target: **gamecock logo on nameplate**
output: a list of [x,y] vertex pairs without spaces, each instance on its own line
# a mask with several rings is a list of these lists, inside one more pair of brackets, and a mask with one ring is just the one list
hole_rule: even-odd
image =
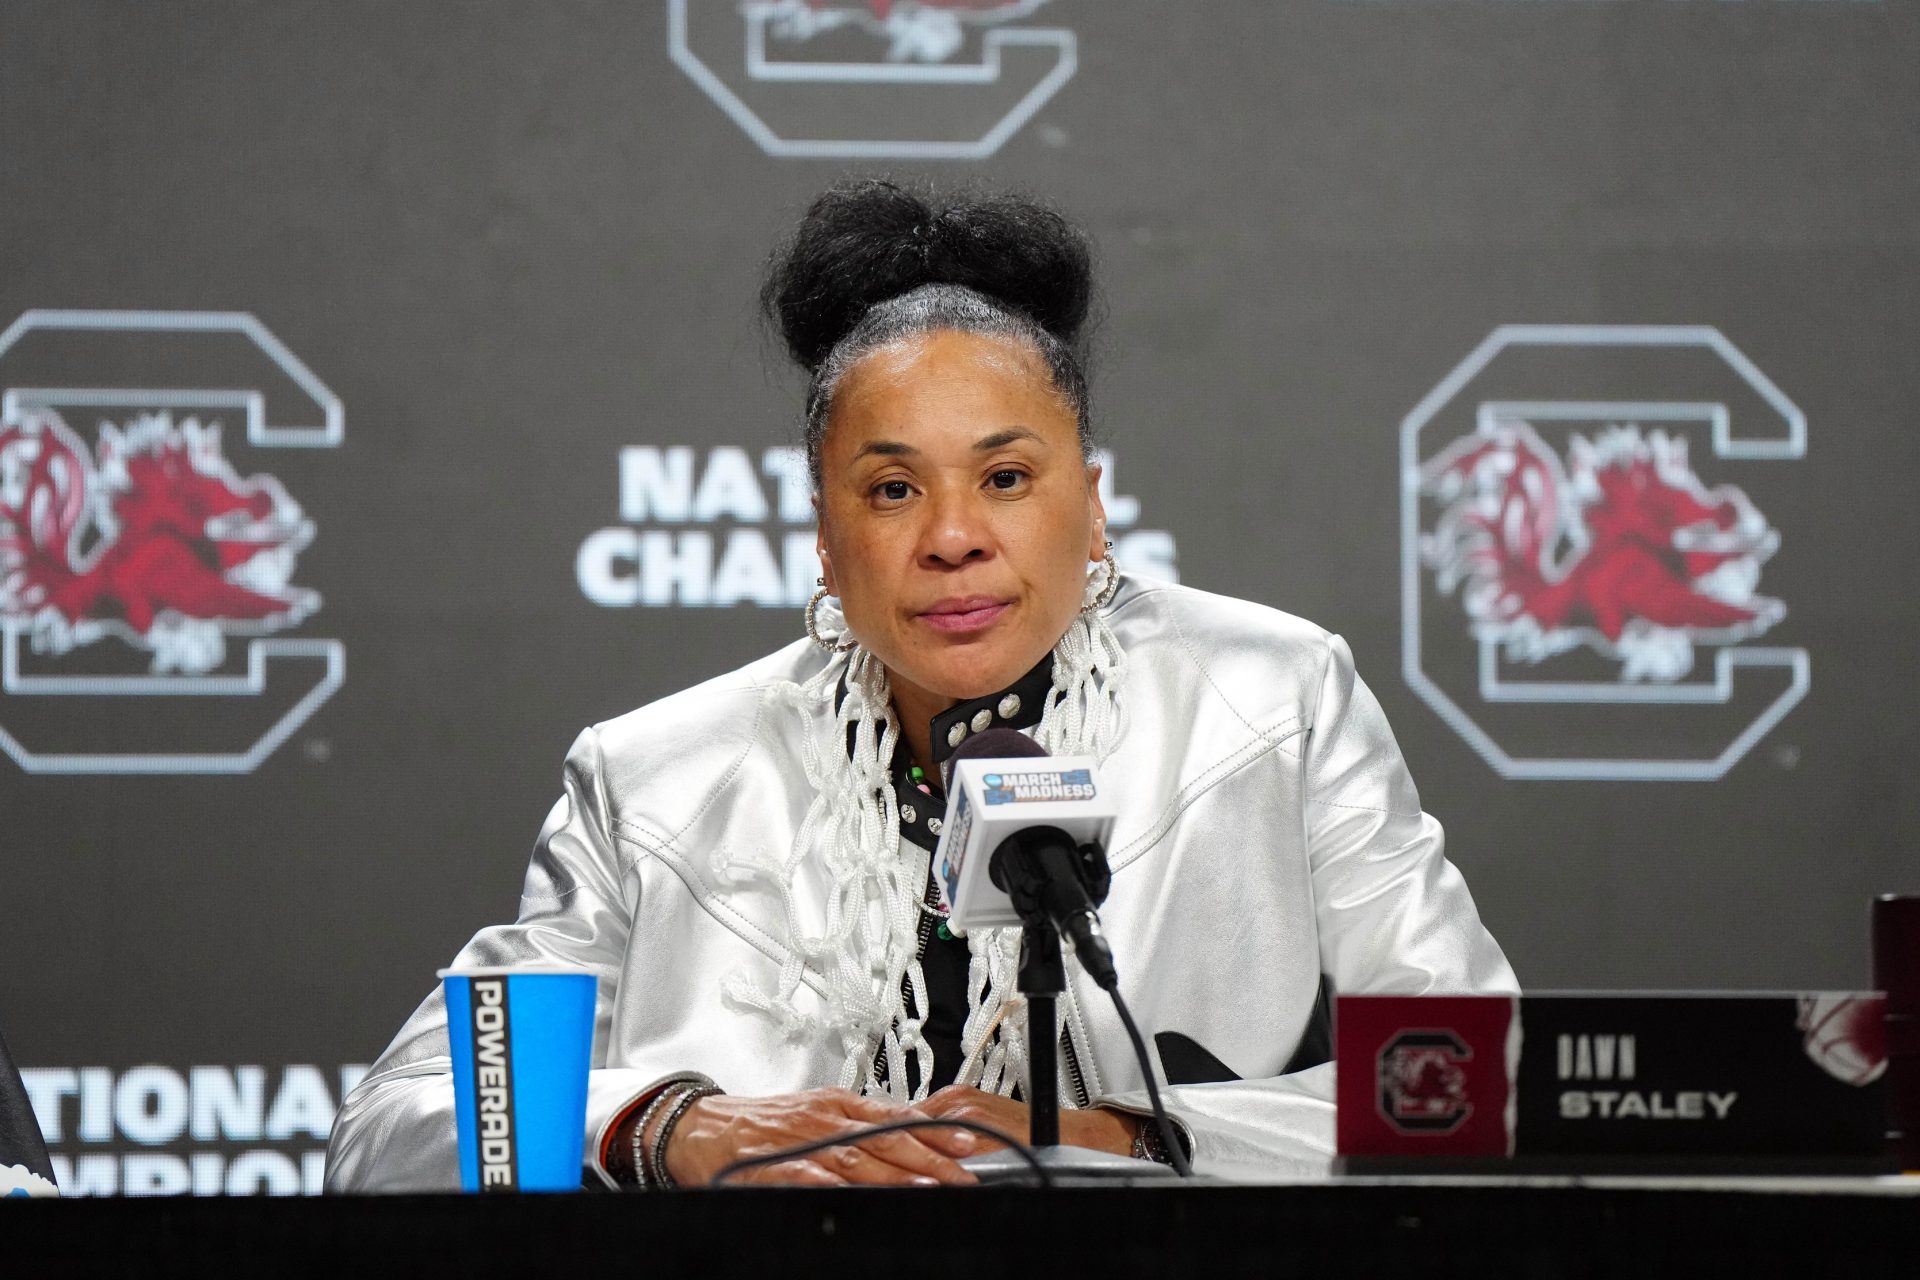
[[1473,1113],[1465,1067],[1474,1057],[1468,1045],[1452,1032],[1443,1030],[1415,1030],[1398,1033],[1380,1052],[1377,1062],[1380,1113],[1397,1131],[1414,1134],[1445,1134],[1458,1129]]
[[1068,81],[1077,69],[1077,39],[1071,30],[1032,25],[1048,0],[668,0],[671,56],[676,64],[769,155],[784,157],[978,159],[991,156]]
[[1402,423],[1403,660],[1410,685],[1503,776],[1519,779],[1710,780],[1724,775],[1805,696],[1811,680],[1807,651],[1783,644],[1789,602],[1767,583],[1784,539],[1765,511],[1764,489],[1806,451],[1806,421],[1800,410],[1716,329],[1666,326],[1506,326],[1489,337]]
[[321,595],[300,579],[300,557],[314,539],[315,524],[279,475],[263,469],[267,450],[292,463],[306,450],[338,445],[344,418],[338,399],[252,315],[198,312],[35,311],[22,316],[0,336],[0,672],[0,750],[33,773],[247,773],[259,765],[337,689],[345,676],[341,642],[291,634],[321,609]]

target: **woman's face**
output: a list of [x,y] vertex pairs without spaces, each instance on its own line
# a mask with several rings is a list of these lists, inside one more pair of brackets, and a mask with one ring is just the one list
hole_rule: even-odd
[[1105,516],[1096,487],[1099,469],[1084,462],[1074,412],[1055,390],[1041,357],[1017,340],[955,331],[939,331],[886,346],[856,363],[839,382],[821,445],[819,549],[829,590],[841,600],[852,633],[887,666],[901,708],[930,716],[956,701],[982,696],[1014,682],[1055,645],[1081,606],[1089,563],[1103,558]]

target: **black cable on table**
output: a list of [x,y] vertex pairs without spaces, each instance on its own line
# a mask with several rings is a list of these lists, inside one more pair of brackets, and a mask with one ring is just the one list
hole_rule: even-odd
[[1192,1177],[1192,1171],[1183,1146],[1162,1102],[1144,1040],[1117,986],[1107,988],[1130,1039],[1146,1084],[1155,1123],[1167,1148],[1172,1167],[1183,1178]]

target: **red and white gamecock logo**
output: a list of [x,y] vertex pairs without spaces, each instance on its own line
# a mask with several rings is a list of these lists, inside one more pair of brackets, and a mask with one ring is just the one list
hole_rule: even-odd
[[1621,680],[1672,682],[1693,670],[1695,644],[1729,644],[1760,634],[1785,615],[1782,603],[1756,594],[1762,564],[1778,549],[1778,534],[1741,490],[1727,484],[1708,490],[1690,467],[1685,439],[1631,425],[1612,425],[1591,440],[1573,434],[1567,463],[1524,421],[1505,421],[1457,440],[1423,464],[1420,491],[1444,504],[1434,528],[1421,538],[1421,555],[1444,594],[1458,592],[1477,638],[1498,644],[1511,661],[1535,663],[1582,646],[1621,663]]
[[153,673],[204,674],[224,661],[227,635],[263,635],[294,625],[320,606],[317,593],[290,584],[297,555],[312,539],[313,527],[274,476],[239,477],[222,453],[220,426],[160,413],[141,414],[121,428],[103,422],[96,452],[91,453],[59,416],[42,410],[0,421],[0,622],[28,633],[34,651],[59,655],[113,635],[150,654]]
[[[1516,780],[1713,781],[1726,775],[1809,693],[1812,660],[1794,639],[1783,601],[1760,591],[1763,568],[1784,586],[1795,566],[1775,561],[1783,540],[1761,506],[1807,449],[1807,415],[1723,334],[1707,325],[1501,325],[1428,391],[1401,423],[1400,556],[1403,673],[1411,689],[1501,776]],[[1781,743],[1772,758],[1790,768],[1797,749]]]
[[1474,1057],[1468,1045],[1450,1031],[1405,1031],[1396,1036],[1378,1053],[1379,1109],[1390,1124],[1403,1132],[1421,1134],[1446,1134],[1459,1128],[1473,1112],[1468,1096],[1468,1080],[1464,1065]]

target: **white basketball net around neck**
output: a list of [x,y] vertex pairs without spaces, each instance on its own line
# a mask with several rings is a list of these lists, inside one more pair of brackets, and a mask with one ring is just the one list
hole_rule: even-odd
[[[892,766],[900,738],[885,667],[859,646],[833,656],[818,674],[781,692],[807,723],[802,760],[813,798],[785,862],[760,864],[734,857],[719,868],[732,880],[759,880],[781,894],[789,956],[771,987],[734,972],[723,981],[728,1002],[774,1019],[790,1042],[828,1044],[842,1055],[837,1085],[906,1102],[925,1097],[932,1072],[932,1050],[921,1032],[931,1003],[917,950],[925,884],[918,864],[902,856]],[[1116,639],[1098,609],[1079,614],[1053,651],[1052,688],[1033,738],[1051,754],[1107,757],[1123,733],[1120,693],[1126,664]],[[958,1082],[1005,1095],[1027,1077],[1025,1005],[1015,988],[1019,929],[995,929],[969,933],[968,1012],[961,1039],[962,1065]],[[821,860],[829,885],[824,925],[816,934],[804,930],[795,890],[796,872],[809,857]],[[823,992],[819,1013],[802,1013],[796,998],[806,969],[816,972]],[[830,633],[841,619],[823,607],[820,626]],[[908,1055],[915,1057],[917,1082],[909,1092]],[[846,693],[836,712],[830,709],[844,678]],[[919,1015],[907,1016],[905,989]]]

